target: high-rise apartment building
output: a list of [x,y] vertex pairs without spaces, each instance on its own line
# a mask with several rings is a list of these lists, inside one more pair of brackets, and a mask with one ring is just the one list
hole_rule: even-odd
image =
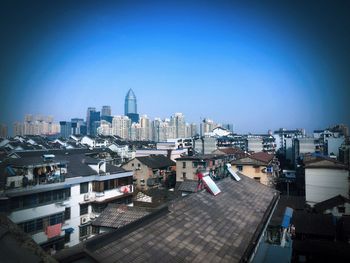
[[114,116],[112,122],[112,135],[116,135],[124,139],[129,139],[130,137],[131,120],[126,116]]
[[99,127],[97,129],[97,133],[103,135],[107,136],[112,134],[112,124],[110,122],[103,120],[101,120],[100,123]]
[[113,116],[111,114],[111,106],[104,106],[102,107],[101,116],[101,120],[103,120],[109,122],[111,124],[112,124]]
[[186,127],[185,118],[183,114],[181,113],[175,113],[174,116],[171,117],[171,124],[174,128],[174,137],[172,138],[185,138],[186,136]]
[[25,115],[24,122],[18,122],[14,123],[13,129],[14,133],[14,136],[19,135],[46,135],[55,134],[60,132],[59,128],[59,124],[53,122],[53,117],[51,116],[43,116],[39,115],[35,116],[30,114],[26,114],[28,115]]
[[8,130],[7,125],[3,124],[0,124],[0,138],[6,138],[8,135]]
[[72,123],[70,122],[64,121],[60,121],[60,133],[61,137],[65,138],[69,138],[69,137],[72,133]]
[[86,130],[87,130],[86,124],[82,118],[72,118],[71,120],[72,130],[72,134],[77,135],[85,135],[87,134]]
[[101,117],[104,116],[111,116],[111,106],[104,105],[106,106],[102,106]]
[[207,133],[213,132],[211,131],[218,126],[217,125],[217,124],[213,122],[214,121],[206,118],[204,118],[200,125],[201,125],[200,128],[200,135],[202,136],[206,134]]
[[186,137],[193,137],[198,134],[197,128],[197,124],[196,123],[192,123],[190,124],[186,123]]
[[138,123],[139,121],[139,116],[137,112],[137,100],[135,95],[132,89],[129,89],[128,93],[126,95],[125,100],[124,111],[124,115],[129,117],[130,118],[132,122]]
[[141,115],[140,122],[141,131],[140,138],[142,140],[150,140],[152,139],[151,132],[151,128],[150,119],[146,116],[148,115],[143,115],[142,117]]

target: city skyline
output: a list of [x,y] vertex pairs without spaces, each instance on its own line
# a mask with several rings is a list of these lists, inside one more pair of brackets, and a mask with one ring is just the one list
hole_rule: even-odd
[[350,124],[348,105],[350,98],[348,90],[350,61],[346,48],[350,44],[348,6],[342,3],[333,4],[287,3],[283,6],[272,2],[265,7],[257,3],[249,5],[236,2],[215,4],[210,2],[194,3],[146,3],[107,2],[101,5],[88,1],[83,4],[66,2],[40,5],[24,3],[18,7],[7,3],[3,9],[1,32],[9,35],[2,44],[1,94],[0,99],[1,108],[0,123],[6,123],[11,130],[13,122],[21,120],[26,113],[53,115],[57,121],[86,116],[86,108],[92,106],[100,109],[105,105],[110,105],[114,115],[123,113],[123,104],[126,91],[132,88],[138,97],[138,113],[164,118],[181,111],[188,121],[199,123],[200,118],[208,117],[220,123],[233,123],[237,132],[265,132],[269,129],[275,130],[281,127],[292,128],[305,128],[308,132],[339,123]]

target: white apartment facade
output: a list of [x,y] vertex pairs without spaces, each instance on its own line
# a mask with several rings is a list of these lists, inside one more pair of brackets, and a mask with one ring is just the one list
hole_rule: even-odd
[[64,155],[56,156],[51,154],[36,158],[24,158],[14,159],[1,164],[1,177],[5,178],[5,183],[0,192],[0,210],[6,214],[15,223],[27,233],[46,251],[53,252],[63,248],[73,246],[93,235],[94,231],[91,226],[91,220],[98,216],[109,202],[131,203],[131,197],[133,192],[132,173],[116,167],[83,155],[69,156],[63,161]]

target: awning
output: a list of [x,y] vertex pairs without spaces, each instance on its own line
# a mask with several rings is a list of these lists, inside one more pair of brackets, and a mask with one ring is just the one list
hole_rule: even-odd
[[63,229],[67,235],[68,234],[69,234],[74,232],[74,228],[68,228],[67,229]]
[[281,226],[284,228],[288,228],[293,214],[293,209],[289,207],[286,207],[284,215]]

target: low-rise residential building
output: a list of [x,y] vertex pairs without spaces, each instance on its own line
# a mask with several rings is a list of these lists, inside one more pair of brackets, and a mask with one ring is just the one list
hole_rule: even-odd
[[178,198],[163,206],[147,216],[147,219],[141,220],[116,230],[86,241],[83,245],[65,253],[56,254],[55,258],[62,262],[74,262],[78,254],[83,258],[93,257],[100,262],[181,262],[253,262],[258,246],[263,241],[261,236],[269,222],[270,217],[273,212],[279,196],[276,191],[242,175],[241,181],[237,181],[228,177],[216,182],[218,188],[221,192],[215,196],[206,190],[202,190],[182,198]]
[[113,231],[113,230],[121,228],[138,220],[150,214],[152,210],[148,208],[129,206],[122,204],[111,204],[106,207],[97,219],[92,222],[92,227],[94,228],[94,232],[100,234],[100,233],[109,232]]
[[296,165],[296,161],[299,157],[304,155],[307,154],[312,154],[316,152],[316,142],[314,138],[311,138],[306,137],[302,138],[294,138],[292,142],[292,164]]
[[349,197],[349,171],[348,167],[341,163],[335,160],[330,158],[326,158],[317,157],[304,160],[305,168],[305,188],[306,202],[312,206],[318,203],[326,200],[338,195],[341,195],[347,198]]
[[339,156],[339,149],[342,145],[344,143],[345,139],[342,135],[341,137],[335,138],[328,138],[327,143],[327,150],[328,156],[335,156],[337,159]]
[[252,136],[248,136],[247,141],[248,151],[255,152],[259,152],[263,151],[263,139],[260,137]]
[[202,137],[195,140],[194,141],[194,149],[197,153],[202,154],[210,154],[217,149],[217,139],[213,137]]
[[336,217],[338,218],[344,216],[349,216],[350,214],[350,200],[344,196],[338,195],[324,201],[318,203],[314,205],[314,209],[317,213],[326,214],[331,214]]
[[179,182],[187,180],[198,180],[197,174],[200,172],[203,173],[209,173],[214,176],[222,174],[224,172],[225,156],[223,155],[209,154],[204,155],[188,156],[181,157],[176,159],[176,181]]
[[170,177],[175,166],[175,162],[164,156],[160,155],[154,155],[150,156],[136,157],[129,161],[122,166],[125,170],[133,171],[134,183],[135,187],[141,190],[146,190],[153,187],[158,187]]
[[136,157],[148,156],[155,155],[161,155],[167,157],[173,161],[174,161],[182,155],[187,153],[188,151],[188,149],[181,149],[169,150],[151,149],[137,149],[135,153]]
[[107,147],[108,141],[98,137],[90,136],[85,136],[81,139],[80,143],[84,145],[87,145],[92,148],[99,147]]
[[248,153],[247,153],[239,148],[235,147],[221,147],[219,148],[213,152],[211,154],[224,155],[226,161],[231,161],[243,158],[244,157],[248,156]]
[[45,251],[56,251],[68,246],[72,246],[89,237],[93,234],[91,230],[91,222],[110,202],[125,203],[132,202],[133,187],[132,182],[132,173],[120,168],[90,157],[81,152],[65,150],[63,151],[39,151],[18,153],[14,156],[3,161],[0,165],[0,210],[4,213],[25,232],[29,234]]
[[346,165],[346,166],[350,167],[350,145],[344,143],[339,149],[339,161]]
[[263,152],[258,152],[237,160],[231,161],[232,169],[236,170],[245,175],[265,185],[274,186],[275,180],[278,176],[279,172],[279,166],[277,161],[274,155]]

